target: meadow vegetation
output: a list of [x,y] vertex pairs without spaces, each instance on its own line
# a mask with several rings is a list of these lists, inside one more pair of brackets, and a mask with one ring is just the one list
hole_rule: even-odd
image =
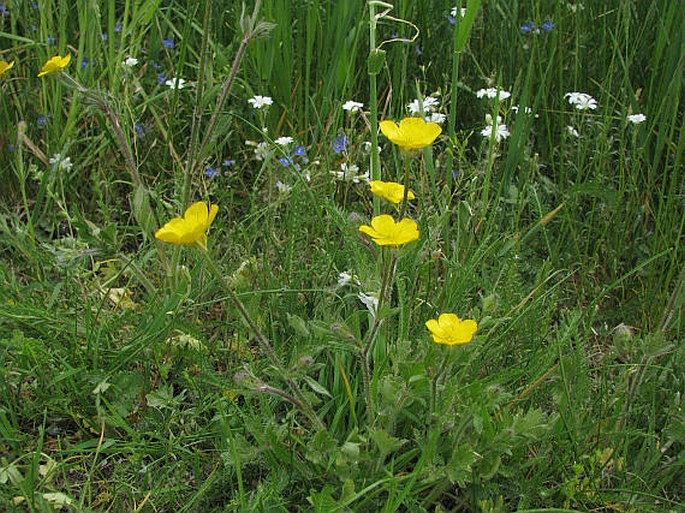
[[0,511],[145,511],[478,512],[685,512],[685,315],[685,192],[683,110],[685,23],[681,2],[670,0],[501,0],[351,1],[315,0],[228,2],[215,0],[2,1],[0,11]]

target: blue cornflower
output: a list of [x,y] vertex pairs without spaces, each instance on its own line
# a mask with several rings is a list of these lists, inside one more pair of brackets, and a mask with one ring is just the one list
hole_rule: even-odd
[[49,45],[53,45],[55,42],[55,38],[54,38],[49,34],[48,33],[47,40]]
[[169,49],[174,48],[175,45],[173,37],[162,41],[164,47]]
[[230,159],[226,159],[222,162],[222,166],[226,167],[230,167],[235,165],[235,161]]
[[9,14],[9,11],[4,4],[0,3],[0,13],[3,14]]
[[212,178],[217,174],[218,174],[218,171],[210,166],[208,166],[204,173],[207,177],[211,179]]
[[290,159],[286,157],[283,157],[279,159],[279,163],[280,162],[282,166],[287,167],[291,165],[291,161]]
[[159,73],[157,77],[157,82],[160,84],[164,84],[167,78],[167,75],[164,73]]
[[89,62],[89,60],[88,59],[84,57],[81,61],[81,70],[85,70]]
[[117,23],[114,28],[114,31],[118,33],[120,33],[122,30],[122,25],[121,23]]
[[304,147],[304,146],[299,145],[295,147],[293,153],[294,156],[305,157],[306,155],[306,151]]
[[548,32],[552,30],[554,26],[552,22],[548,20],[541,25],[542,29]]
[[345,151],[347,143],[347,138],[345,134],[341,133],[339,137],[334,139],[333,148],[334,152],[339,154]]
[[529,22],[526,22],[525,24],[520,27],[521,32],[526,34],[531,32],[531,31],[534,26],[535,25]]

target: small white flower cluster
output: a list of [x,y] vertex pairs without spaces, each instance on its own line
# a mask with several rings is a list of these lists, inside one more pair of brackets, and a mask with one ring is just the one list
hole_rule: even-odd
[[[456,6],[451,9],[451,16],[456,18],[458,12],[458,8]],[[463,18],[466,14],[467,9],[465,8],[460,8],[459,13],[461,18]]]
[[486,119],[487,126],[480,132],[483,137],[490,138],[494,137],[495,141],[498,143],[510,136],[510,133],[507,128],[505,124],[502,123],[502,118],[498,115],[494,123],[491,115],[487,114]]
[[331,170],[331,174],[336,180],[354,183],[356,184],[362,182],[368,183],[370,180],[369,170],[364,173],[359,173],[359,167],[354,164],[349,164],[342,162],[340,170]]
[[60,171],[70,171],[73,165],[69,157],[63,157],[58,153],[49,159],[49,163],[57,166]]
[[419,115],[424,114],[426,122],[432,122],[437,124],[441,124],[446,120],[447,116],[444,114],[436,112],[440,105],[438,99],[432,96],[427,96],[421,102],[419,99],[415,99],[407,105],[408,111],[413,115]]
[[499,100],[504,100],[510,97],[511,93],[500,88],[496,88],[490,87],[492,88],[479,89],[476,93],[476,97],[481,98],[486,97],[490,99],[494,99],[499,98]]
[[352,284],[359,285],[361,284],[357,276],[345,271],[339,273],[338,278],[337,287],[341,288],[347,286],[352,283]]
[[285,194],[291,191],[292,190],[292,186],[288,184],[284,183],[279,180],[278,180],[276,184],[277,189],[280,193]]
[[590,109],[593,110],[597,108],[597,103],[595,99],[588,94],[580,92],[572,92],[564,94],[568,100],[569,104],[574,105],[576,109],[581,110],[586,110]]
[[267,96],[256,95],[248,100],[248,103],[251,104],[254,109],[260,109],[264,107],[269,106],[273,104],[272,98]]

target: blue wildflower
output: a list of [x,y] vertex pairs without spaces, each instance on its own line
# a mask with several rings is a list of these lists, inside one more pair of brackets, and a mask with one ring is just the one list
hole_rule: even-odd
[[12,143],[8,144],[8,148],[9,152],[14,152],[15,147]]
[[306,151],[304,147],[304,146],[299,145],[295,147],[293,153],[294,156],[305,157],[306,155]]
[[4,4],[0,3],[0,13],[3,14],[9,14],[9,11]]
[[534,26],[535,25],[529,22],[526,22],[525,24],[520,27],[521,32],[525,34],[530,33]]
[[122,30],[122,25],[121,23],[117,23],[114,28],[114,30],[116,33],[120,33]]
[[40,126],[45,126],[47,122],[48,118],[44,115],[41,115],[37,120],[37,124]]
[[452,172],[452,177],[453,175],[454,180],[458,180],[460,176],[460,174],[459,170],[455,168]]
[[136,124],[135,127],[135,129],[137,133],[139,138],[143,138],[145,136],[145,132],[143,128],[140,124]]
[[160,84],[164,84],[167,78],[167,75],[164,73],[159,73],[157,77],[157,82]]
[[85,70],[89,62],[89,60],[88,59],[84,57],[81,61],[81,70]]
[[339,154],[345,151],[347,143],[347,138],[345,134],[341,133],[339,137],[334,139],[334,141],[333,148],[334,152]]
[[456,23],[456,19],[451,14],[447,14],[449,15],[446,15],[448,21],[451,25],[455,25]]
[[235,165],[235,161],[230,159],[226,159],[222,162],[222,166],[226,167],[230,167]]
[[109,41],[108,40],[108,34],[105,32],[103,32],[101,36],[103,42]]
[[161,68],[161,66],[155,62],[151,62],[151,65],[155,70],[159,71]]
[[287,167],[291,165],[291,161],[290,159],[286,157],[283,157],[279,159],[279,163],[280,162],[282,166]]
[[554,26],[552,22],[548,20],[542,24],[541,28],[547,32],[548,32],[552,30]]
[[210,166],[208,166],[204,173],[207,177],[211,179],[212,178],[218,173],[218,171]]
[[175,45],[173,37],[162,41],[164,47],[169,49],[174,48]]
[[32,2],[32,8],[35,9],[39,9],[39,5],[38,2],[34,2],[33,4]]
[[49,45],[53,45],[55,42],[55,38],[48,34],[47,39]]

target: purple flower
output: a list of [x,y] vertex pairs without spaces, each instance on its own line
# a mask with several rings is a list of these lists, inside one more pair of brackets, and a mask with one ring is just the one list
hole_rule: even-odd
[[81,61],[81,70],[85,70],[89,62],[89,60],[88,59],[84,57]]
[[218,173],[218,171],[210,166],[208,166],[204,173],[207,177],[211,179],[212,178]]
[[101,36],[103,42],[104,40],[104,42],[108,41],[108,34],[105,32],[103,32]]
[[455,25],[456,24],[456,20],[452,15],[448,14],[449,15],[446,15],[448,21],[451,25]]
[[167,78],[167,75],[164,73],[159,73],[157,77],[157,82],[160,84],[164,84]]
[[552,22],[548,20],[542,24],[541,28],[547,32],[548,32],[552,30],[554,26]]
[[37,124],[40,126],[45,126],[49,118],[44,115],[41,115],[37,120]]
[[164,47],[169,49],[174,48],[175,45],[173,37],[162,41]]
[[299,145],[297,146],[296,146],[293,152],[294,157],[295,156],[304,157],[306,156],[306,151],[304,147],[304,146]]
[[291,161],[290,159],[286,157],[282,157],[279,161],[280,162],[282,166],[287,167],[291,165]]
[[226,159],[222,162],[222,166],[226,167],[230,167],[235,165],[235,161],[230,159]]
[[33,4],[32,2],[32,8],[37,9],[39,9],[39,5],[38,2],[34,2]]
[[14,152],[15,147],[12,143],[8,144],[8,148],[9,152]]
[[0,13],[3,14],[9,14],[9,11],[4,4],[0,3]]
[[143,128],[140,124],[136,124],[135,127],[135,129],[137,133],[139,138],[143,138],[145,135],[144,129]]
[[114,28],[114,30],[116,33],[120,33],[122,30],[122,25],[121,23],[117,23]]
[[49,45],[53,45],[55,42],[55,38],[54,38],[49,34],[48,33],[47,40]]
[[345,151],[347,143],[347,138],[345,134],[341,133],[339,137],[334,139],[334,141],[333,148],[334,152],[339,154]]

